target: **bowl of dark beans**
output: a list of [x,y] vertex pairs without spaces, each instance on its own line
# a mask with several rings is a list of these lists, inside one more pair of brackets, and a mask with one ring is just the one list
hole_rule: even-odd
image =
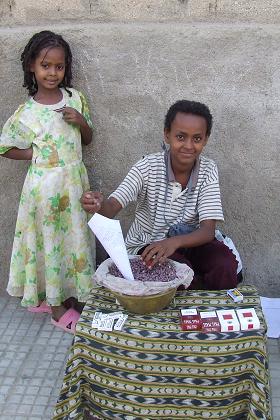
[[[120,304],[127,310],[131,312],[140,314],[155,313],[168,306],[174,297],[177,287],[172,287],[160,293],[141,296],[137,296],[112,292]],[[146,265],[145,266],[139,257],[134,259],[130,259],[131,268],[135,281],[148,282],[168,282],[176,279],[176,269],[171,260],[168,260],[164,263],[160,265],[158,264],[149,269]],[[123,278],[123,276],[114,263],[109,266],[109,273],[114,276]]]

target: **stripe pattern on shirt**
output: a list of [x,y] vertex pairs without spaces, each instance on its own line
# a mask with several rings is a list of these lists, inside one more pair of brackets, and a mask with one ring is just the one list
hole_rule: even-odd
[[123,181],[119,186],[110,196],[115,198],[121,205],[124,209],[131,202],[137,202],[135,218],[127,234],[126,241],[127,249],[130,254],[135,254],[144,246],[152,242],[166,238],[169,227],[178,223],[183,222],[197,226],[201,221],[210,219],[224,221],[221,202],[218,171],[217,166],[213,160],[200,156],[198,179],[194,190],[189,193],[187,188],[183,190],[174,198],[174,188],[180,187],[180,184],[175,181],[167,181],[164,152],[146,155],[133,166]]

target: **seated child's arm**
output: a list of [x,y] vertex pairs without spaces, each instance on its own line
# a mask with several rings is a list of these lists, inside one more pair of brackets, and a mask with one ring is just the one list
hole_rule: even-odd
[[210,242],[215,239],[215,234],[216,220],[204,220],[200,222],[199,228],[192,232],[186,235],[180,235],[176,236],[177,240],[178,248],[191,248],[196,247]]
[[92,214],[97,212],[102,215],[109,218],[114,218],[119,212],[122,208],[121,204],[115,198],[111,197],[108,199],[104,199],[102,194],[99,192],[95,192],[89,191],[82,194],[81,203],[84,210]]
[[0,155],[2,156],[10,159],[19,160],[32,160],[33,153],[33,149],[34,148],[30,147],[26,149],[11,148],[6,152]]
[[160,241],[157,241],[147,246],[141,255],[142,260],[147,266],[151,267],[157,263],[164,263],[168,257],[170,257],[177,249],[182,248],[191,248],[199,246],[211,242],[215,236],[215,232],[216,220],[204,220],[200,222],[200,226],[198,229],[191,233],[183,235],[179,235],[164,239]]

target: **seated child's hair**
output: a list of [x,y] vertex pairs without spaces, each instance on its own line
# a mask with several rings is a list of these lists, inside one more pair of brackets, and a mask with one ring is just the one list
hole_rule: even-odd
[[202,117],[206,120],[207,128],[206,135],[209,136],[211,132],[212,126],[212,117],[211,113],[209,109],[205,104],[198,102],[186,100],[179,100],[172,105],[169,109],[165,117],[164,128],[165,130],[170,131],[172,123],[179,112],[182,113],[197,115]]
[[37,91],[37,84],[33,72],[30,71],[30,67],[32,63],[37,57],[43,49],[48,48],[62,48],[65,53],[65,73],[64,78],[59,87],[63,87],[68,93],[71,97],[71,92],[67,90],[67,87],[72,88],[72,55],[70,47],[68,43],[63,39],[61,35],[56,34],[50,31],[45,30],[40,32],[33,35],[27,44],[21,56],[22,67],[24,72],[24,82],[23,87],[26,87],[29,93],[32,97]]

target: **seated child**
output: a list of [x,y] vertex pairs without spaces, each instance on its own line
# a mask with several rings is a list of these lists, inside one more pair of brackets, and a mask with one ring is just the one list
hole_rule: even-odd
[[85,192],[80,200],[85,211],[92,213],[97,212],[112,219],[132,201],[137,201],[135,217],[126,237],[126,245],[129,254],[141,254],[143,263],[150,267],[158,263],[162,263],[168,258],[187,264],[194,269],[195,276],[190,288],[217,289],[229,289],[237,286],[237,271],[238,263],[232,251],[221,241],[215,238],[216,221],[224,221],[221,202],[218,172],[215,162],[201,155],[210,135],[212,126],[212,116],[207,106],[199,102],[180,100],[171,106],[165,117],[164,134],[166,145],[164,151],[145,156],[134,165],[118,188],[105,200],[99,192]]

